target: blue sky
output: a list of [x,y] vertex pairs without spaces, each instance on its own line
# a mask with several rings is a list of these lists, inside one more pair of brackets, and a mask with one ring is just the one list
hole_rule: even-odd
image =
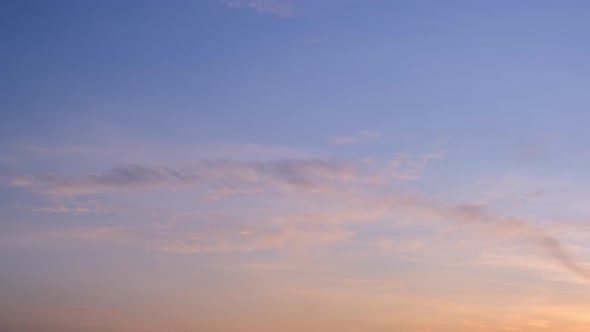
[[587,294],[590,256],[586,222],[590,153],[586,150],[588,114],[590,4],[582,1],[358,1],[349,0],[55,1],[10,0],[0,4],[0,216],[0,282],[0,329],[9,331],[125,331],[206,330],[226,332],[271,330],[440,332],[501,330],[534,331],[558,328],[565,332],[585,331],[590,321]]

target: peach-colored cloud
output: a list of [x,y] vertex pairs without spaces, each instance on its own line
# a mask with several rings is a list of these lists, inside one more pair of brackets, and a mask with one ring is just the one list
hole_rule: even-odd
[[483,232],[484,235],[495,237],[520,237],[540,247],[568,271],[589,281],[590,281],[590,272],[578,263],[560,241],[526,219],[499,216],[488,210],[485,205],[473,204],[447,205],[415,196],[413,197],[392,197],[379,203],[381,205],[389,205],[393,210],[398,209],[407,213],[411,213],[416,221],[441,219],[449,221],[458,226],[465,227]]
[[196,236],[192,239],[181,240],[177,240],[169,242],[164,241],[162,244],[156,246],[157,250],[169,253],[213,253],[236,252],[247,252],[271,249],[288,249],[305,250],[319,246],[347,240],[351,238],[353,234],[352,232],[338,229],[326,230],[291,228],[286,228],[276,231],[270,231],[250,235],[244,239],[239,239],[229,236],[224,236],[215,238]]
[[[237,229],[219,233],[204,232],[200,230],[163,232],[152,229],[137,229],[99,228],[89,231],[78,229],[67,235],[73,238],[84,239],[114,238],[122,242],[133,242],[165,252],[188,253],[205,253],[312,247],[317,244],[327,244],[352,239],[355,233],[344,225],[380,220],[387,218],[431,225],[433,221],[447,221],[450,225],[476,231],[490,238],[519,238],[536,245],[548,253],[568,271],[589,280],[590,274],[576,262],[563,245],[556,238],[527,219],[500,215],[491,211],[485,204],[449,204],[418,195],[394,195],[381,193],[373,187],[390,184],[400,180],[414,180],[433,161],[444,157],[445,151],[417,156],[401,154],[389,163],[370,161],[361,164],[345,161],[318,159],[284,159],[246,162],[223,160],[201,162],[192,168],[182,169],[135,165],[113,168],[102,173],[78,176],[47,175],[43,176],[26,176],[3,179],[5,184],[47,194],[71,196],[119,191],[133,192],[151,189],[170,190],[187,188],[212,192],[224,189],[228,195],[239,193],[254,193],[260,195],[270,188],[271,195],[278,190],[311,193],[330,191],[338,194],[332,196],[329,207],[296,215],[275,215],[261,222],[254,228],[244,224],[235,225]],[[424,244],[418,241],[411,244],[397,245],[397,251],[415,250]],[[70,208],[58,202],[54,207],[40,210],[47,212],[62,212]],[[303,195],[301,199],[310,203],[314,198]],[[382,248],[392,244],[381,240]],[[251,234],[240,234],[246,228]]]
[[36,243],[41,243],[55,241],[90,241],[98,243],[106,243],[135,246],[149,250],[169,253],[190,254],[224,253],[235,252],[251,252],[265,250],[290,250],[303,251],[349,240],[353,237],[354,232],[338,227],[327,227],[323,225],[299,225],[275,224],[270,222],[257,225],[255,229],[244,229],[240,224],[234,227],[198,226],[194,228],[179,228],[171,227],[163,228],[154,226],[136,227],[80,227],[51,231],[47,233],[36,235]]
[[[541,248],[560,264],[562,268],[589,281],[590,275],[586,269],[576,262],[565,246],[554,237],[527,219],[499,215],[491,211],[484,204],[447,204],[416,195],[386,195],[366,196],[361,192],[352,192],[341,196],[333,196],[335,209],[297,215],[273,217],[254,226],[241,224],[236,225],[237,229],[230,229],[220,232],[197,230],[191,231],[171,229],[165,232],[154,229],[138,229],[134,230],[111,227],[91,229],[77,229],[52,235],[82,239],[91,239],[112,238],[120,242],[137,243],[149,248],[172,253],[186,253],[243,252],[273,249],[297,249],[339,242],[352,239],[355,233],[344,225],[388,219],[408,220],[416,224],[433,225],[434,221],[446,221],[451,225],[475,232],[490,238],[518,238],[533,244]],[[277,169],[276,163],[259,165],[255,170],[263,169],[263,175],[269,172],[283,181],[297,183],[306,181],[299,178],[302,174],[313,179],[325,177],[348,178],[348,171],[342,174],[325,174],[331,166],[321,162],[290,163]],[[421,241],[393,243],[380,238],[382,250],[386,248],[400,252],[420,249],[425,245]],[[129,175],[133,184],[136,175]],[[222,171],[220,177],[226,176],[227,171]],[[259,173],[254,172],[252,176],[257,177]],[[106,176],[107,182],[113,179]],[[245,228],[250,234],[244,234]],[[357,204],[350,204],[356,200]]]

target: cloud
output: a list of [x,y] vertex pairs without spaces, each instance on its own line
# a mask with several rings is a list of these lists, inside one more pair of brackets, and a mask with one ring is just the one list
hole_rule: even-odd
[[446,154],[446,151],[439,151],[439,152],[415,156],[407,154],[400,154],[390,162],[391,172],[390,176],[399,180],[416,180],[423,171],[429,166],[431,162],[444,158]]
[[[311,191],[321,191],[330,189],[330,184],[354,178],[355,170],[352,164],[344,162],[314,159],[292,159],[286,160],[262,161],[258,162],[220,161],[206,161],[193,168],[186,170],[176,170],[168,168],[136,165],[130,165],[113,168],[100,174],[73,176],[48,175],[40,176],[24,176],[5,178],[2,182],[10,186],[27,188],[35,191],[53,195],[62,195],[69,196],[117,191],[140,191],[160,189],[181,189],[207,187],[216,191],[216,195],[226,195],[234,193],[246,193],[258,192],[254,185],[262,186],[266,184],[285,189],[299,189]],[[239,186],[249,186],[244,188]]]
[[295,10],[295,6],[293,1],[287,0],[222,0],[225,5],[230,8],[239,9],[245,8],[254,10],[257,12],[265,14],[269,14],[281,17],[290,17],[294,14]]
[[185,181],[190,181],[190,174],[182,174],[182,173],[160,168],[153,168],[136,165],[130,165],[111,169],[101,174],[74,177],[53,175],[35,176],[16,177],[6,183],[18,187],[24,187],[38,190],[51,194],[71,195],[95,193],[125,189],[130,190],[136,190],[154,188],[166,183]]
[[218,253],[241,252],[250,252],[273,249],[278,250],[286,249],[293,250],[308,250],[330,244],[347,240],[353,236],[352,232],[343,230],[321,231],[308,231],[296,229],[287,229],[272,233],[264,234],[247,241],[221,241],[214,243],[204,244],[195,240],[180,240],[164,243],[156,246],[155,249],[162,252],[171,253]]
[[349,240],[353,237],[354,233],[347,230],[335,227],[317,227],[290,225],[283,225],[279,226],[266,224],[258,226],[256,231],[241,231],[237,228],[221,228],[202,227],[198,229],[172,229],[164,230],[151,227],[146,228],[112,227],[80,227],[49,232],[45,237],[39,235],[36,239],[55,240],[62,242],[65,240],[84,241],[125,245],[139,246],[151,251],[181,254],[203,254],[241,252],[250,252],[266,250],[293,250],[302,251],[321,247],[326,245]]
[[72,214],[76,215],[89,214],[105,214],[110,213],[123,212],[124,208],[118,206],[108,205],[104,204],[97,200],[86,200],[82,201],[72,200],[63,200],[56,202],[51,202],[51,204],[41,205],[40,206],[28,203],[19,202],[15,204],[16,208],[38,213],[63,214]]
[[[385,221],[408,222],[412,224],[440,227],[442,220],[456,228],[453,232],[476,232],[486,239],[521,239],[539,247],[564,269],[578,276],[590,281],[590,274],[582,265],[578,263],[559,240],[528,220],[509,216],[505,217],[490,211],[486,205],[465,203],[459,204],[448,204],[417,195],[385,195],[369,196],[359,192],[332,197],[329,205],[315,212],[310,212],[286,216],[273,216],[253,222],[240,221],[228,227],[217,223],[204,223],[198,219],[192,228],[160,227],[136,228],[112,227],[78,228],[50,233],[51,237],[58,239],[75,239],[85,241],[113,241],[118,243],[139,245],[148,249],[170,253],[200,253],[250,252],[264,250],[297,250],[352,240],[356,237],[356,232],[347,225],[365,223],[376,223]],[[399,254],[423,250],[427,248],[426,242],[419,238],[395,240],[380,236],[363,239],[375,243],[379,250]],[[377,224],[377,229],[384,224]]]
[[[9,186],[22,188],[49,196],[54,204],[30,209],[43,213],[85,213],[91,211],[83,204],[64,204],[59,200],[64,197],[68,199],[82,195],[116,192],[133,192],[151,190],[197,190],[210,199],[218,199],[233,195],[263,195],[266,200],[277,192],[318,193],[329,193],[322,203],[314,201],[320,196],[300,196],[300,200],[309,206],[320,206],[316,209],[293,215],[271,215],[261,221],[244,224],[243,220],[227,230],[208,231],[203,229],[168,229],[144,228],[132,229],[113,227],[90,229],[78,229],[51,235],[94,241],[109,239],[123,243],[138,244],[150,249],[173,253],[213,253],[239,251],[244,252],[260,250],[288,248],[295,249],[352,240],[357,235],[346,225],[387,220],[427,225],[439,225],[432,222],[444,220],[461,229],[475,230],[486,238],[520,238],[534,244],[547,253],[567,271],[590,281],[590,275],[559,240],[529,220],[513,217],[505,217],[491,211],[488,206],[481,204],[449,204],[418,195],[391,194],[388,186],[396,181],[413,181],[434,161],[445,157],[445,151],[417,155],[399,154],[390,161],[367,160],[359,164],[349,161],[312,158],[244,161],[224,160],[202,161],[185,169],[134,164],[111,168],[102,173],[81,175],[29,175],[1,178],[0,182]],[[393,243],[380,239],[381,249],[389,249],[400,252],[420,250],[427,246],[421,241]],[[92,211],[104,209],[98,202]],[[363,137],[370,137],[366,132]]]
[[353,135],[339,136],[334,136],[329,139],[332,144],[337,145],[350,145],[375,140],[381,137],[381,133],[377,131],[372,131],[362,130]]
[[547,253],[559,263],[561,267],[575,275],[590,281],[590,272],[585,268],[573,257],[559,240],[531,222],[524,219],[500,216],[489,211],[485,205],[477,204],[469,204],[447,205],[439,203],[419,197],[393,197],[380,204],[388,204],[393,209],[401,208],[407,213],[411,213],[414,221],[436,220],[441,219],[450,221],[455,225],[481,231],[485,235],[492,238],[517,237],[527,239]]
[[[448,204],[417,195],[409,195],[401,194],[397,195],[370,197],[357,197],[355,205],[343,200],[342,205],[348,207],[329,213],[327,212],[301,215],[278,219],[277,221],[292,224],[300,223],[329,225],[374,222],[381,220],[408,220],[411,224],[431,226],[441,226],[440,221],[445,221],[458,228],[453,232],[469,231],[479,233],[485,239],[495,240],[506,239],[521,239],[541,249],[541,253],[547,254],[565,270],[590,282],[590,271],[581,264],[557,238],[538,226],[533,221],[522,218],[500,215],[491,211],[486,205],[482,204],[463,203],[459,204]],[[381,237],[371,239],[380,249],[396,253],[410,252],[424,249],[425,243],[420,239],[404,239],[396,241],[388,238]]]
[[565,268],[571,272],[589,281],[590,281],[590,271],[579,264],[566,250],[560,242],[556,239],[550,236],[546,235],[539,238],[540,244]]
[[396,239],[396,240],[389,238],[382,238],[376,240],[375,244],[385,253],[401,254],[410,253],[424,249],[425,245],[424,241],[420,239]]
[[240,252],[249,252],[265,250],[307,250],[351,239],[354,234],[350,231],[337,228],[286,226],[280,227],[266,225],[261,227],[256,231],[250,231],[246,234],[242,231],[228,229],[220,233],[212,234],[205,232],[195,232],[187,235],[177,234],[180,238],[175,240],[158,240],[153,249],[168,253],[217,253]]
[[85,227],[81,228],[75,228],[66,230],[56,231],[50,232],[49,235],[56,238],[61,239],[83,239],[81,240],[99,239],[108,237],[112,238],[126,233],[128,229],[124,227]]
[[[441,220],[454,227],[454,233],[465,231],[483,235],[481,239],[519,239],[535,245],[567,271],[590,282],[590,272],[581,264],[574,257],[557,238],[528,219],[500,215],[490,210],[486,205],[469,203],[449,204],[418,195],[399,194],[395,195],[373,194],[356,191],[330,197],[317,212],[309,212],[287,216],[273,216],[249,222],[247,217],[238,219],[229,227],[216,223],[204,223],[199,219],[191,223],[192,227],[141,227],[137,228],[113,227],[79,228],[52,232],[48,235],[56,240],[73,239],[83,241],[113,242],[123,244],[138,245],[147,249],[170,253],[200,254],[238,252],[250,252],[264,250],[301,250],[348,241],[369,241],[376,244],[378,249],[396,254],[402,254],[427,249],[427,244],[419,238],[394,241],[382,236],[356,239],[357,232],[348,226],[363,223],[377,223],[376,229],[384,225],[378,222],[407,223],[431,227],[441,227]],[[307,186],[307,182],[296,176],[301,171],[299,163],[278,166],[274,162],[255,169],[252,174],[239,174],[246,178],[262,176],[257,172],[262,169],[265,176],[277,177],[284,183]],[[144,182],[143,178],[159,181],[163,174],[167,177],[174,173],[163,173],[141,170],[139,174],[148,174],[147,178],[128,175],[122,176],[121,183],[133,186]],[[328,169],[321,163],[303,163],[304,173],[325,176]],[[111,177],[106,175],[104,183],[111,184],[112,179],[119,179],[123,172]],[[223,178],[228,174],[223,169],[219,175]]]
[[[283,159],[247,162],[226,160],[203,161],[192,167],[184,169],[176,169],[156,166],[130,165],[115,167],[98,174],[76,175],[26,175],[0,178],[0,183],[10,186],[24,188],[36,192],[56,196],[73,196],[122,191],[127,192],[157,190],[171,190],[194,189],[203,191],[208,199],[218,199],[234,195],[257,195],[267,192],[283,191],[332,192],[339,190],[345,185],[352,184],[357,185],[361,184],[372,185],[390,183],[394,181],[408,181],[415,180],[433,160],[442,158],[444,152],[414,156],[403,154],[388,162],[370,160],[360,164],[341,160],[307,159]],[[66,209],[58,205],[53,212]]]
[[236,264],[224,266],[220,266],[223,268],[237,269],[254,270],[272,271],[283,270],[295,270],[299,268],[299,265],[280,263],[249,263],[247,264]]

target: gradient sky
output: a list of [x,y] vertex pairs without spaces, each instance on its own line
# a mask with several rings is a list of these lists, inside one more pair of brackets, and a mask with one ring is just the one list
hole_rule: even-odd
[[133,1],[122,0],[3,0],[0,7],[0,332],[160,332],[169,331],[238,332],[350,332],[587,331],[590,327],[590,204],[590,141],[588,133],[590,121],[590,1],[525,0],[501,1],[255,0]]

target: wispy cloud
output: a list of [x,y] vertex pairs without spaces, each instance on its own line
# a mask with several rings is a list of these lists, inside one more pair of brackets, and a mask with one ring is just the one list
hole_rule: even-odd
[[15,204],[16,208],[43,214],[43,213],[58,214],[73,214],[77,215],[94,213],[92,214],[102,214],[120,212],[124,210],[122,207],[107,205],[97,200],[86,200],[82,201],[72,200],[61,200],[57,201],[53,201],[46,205],[37,205],[29,203],[19,202]]
[[[10,186],[24,188],[49,195],[71,196],[119,191],[141,191],[163,189],[173,190],[186,189],[196,189],[206,191],[206,197],[216,199],[234,195],[244,195],[259,194],[267,190],[276,191],[302,190],[312,192],[324,192],[337,190],[347,183],[357,184],[368,183],[389,183],[393,181],[405,181],[417,179],[431,161],[442,158],[445,153],[438,153],[414,156],[400,155],[388,162],[367,160],[363,163],[356,163],[348,161],[323,159],[285,159],[249,162],[223,160],[211,161],[204,161],[193,167],[184,169],[176,169],[164,167],[139,165],[119,166],[98,174],[78,175],[25,175],[0,178],[0,183]],[[57,210],[64,210],[57,205]]]
[[573,256],[567,251],[562,243],[555,238],[546,234],[545,236],[541,236],[538,240],[541,246],[545,248],[564,268],[577,275],[585,279],[590,282],[590,271],[575,260]]
[[295,10],[295,6],[293,0],[221,0],[227,7],[232,8],[238,9],[243,8],[251,9],[261,13],[275,15],[281,17],[290,17],[294,14]]
[[363,142],[372,141],[381,138],[381,133],[377,131],[362,130],[352,135],[334,136],[329,139],[332,144],[337,145],[350,145],[359,143]]
[[[55,239],[74,239],[86,241],[113,241],[118,243],[139,245],[147,249],[170,253],[191,253],[196,254],[234,252],[248,252],[264,250],[302,250],[347,241],[369,241],[377,244],[376,249],[394,254],[403,254],[427,249],[427,243],[420,238],[394,240],[381,236],[356,239],[357,233],[351,225],[377,222],[387,220],[431,227],[442,227],[441,221],[455,228],[454,232],[477,233],[483,240],[518,240],[541,249],[541,253],[547,254],[566,271],[590,281],[590,274],[583,265],[577,261],[563,243],[529,219],[500,215],[490,210],[486,205],[469,203],[449,204],[418,195],[365,195],[359,191],[330,198],[330,205],[316,212],[289,216],[273,216],[253,222],[240,219],[230,227],[197,221],[192,228],[162,227],[135,228],[115,227],[80,228],[49,233]],[[376,224],[377,230],[382,224]]]
[[390,166],[391,172],[390,176],[398,180],[416,180],[429,165],[434,161],[439,160],[445,157],[447,151],[439,151],[434,153],[417,155],[400,154],[390,162]]
[[79,227],[50,232],[36,237],[38,242],[47,241],[85,241],[125,245],[138,246],[150,251],[179,254],[201,254],[260,251],[265,250],[290,250],[303,251],[317,248],[351,239],[355,235],[351,231],[336,227],[322,227],[278,225],[263,224],[258,226],[256,231],[243,231],[239,225],[234,228],[217,228],[181,229],[175,228],[163,230],[152,227],[135,228],[125,227]]
[[168,243],[164,243],[156,246],[156,250],[169,253],[213,253],[236,252],[248,252],[272,249],[279,250],[285,249],[298,250],[308,250],[316,247],[343,241],[350,239],[354,234],[349,231],[338,229],[323,230],[319,229],[308,230],[299,228],[290,227],[275,231],[269,231],[259,234],[242,235],[243,240],[239,240],[234,237],[233,241],[226,239],[214,241],[211,244],[211,239],[179,240]]
[[482,234],[493,238],[516,237],[524,239],[539,247],[559,263],[561,267],[575,275],[590,281],[590,272],[581,263],[577,262],[573,256],[559,240],[541,228],[530,221],[522,218],[504,217],[491,212],[485,205],[475,204],[446,205],[414,196],[415,197],[390,198],[380,204],[390,204],[394,209],[403,207],[406,212],[413,213],[412,219],[416,221],[425,220],[436,220],[440,219],[447,220],[458,226],[471,228],[478,231]]
[[168,168],[137,165],[130,165],[113,168],[100,174],[77,176],[46,175],[42,176],[22,176],[3,178],[2,182],[10,186],[27,188],[40,192],[56,195],[71,195],[90,194],[114,191],[139,191],[143,190],[196,188],[204,186],[209,186],[217,189],[224,188],[225,192],[220,194],[228,194],[234,192],[241,192],[245,189],[232,187],[247,184],[259,184],[269,183],[287,188],[319,191],[327,189],[330,182],[344,181],[353,177],[355,172],[354,165],[344,162],[314,159],[303,160],[280,160],[261,162],[215,161],[202,162],[194,168],[183,170],[177,170]]
[[[520,238],[541,248],[566,270],[590,281],[590,275],[558,239],[531,220],[497,214],[482,204],[449,204],[418,195],[392,194],[384,188],[398,181],[411,181],[417,179],[432,162],[444,158],[445,151],[417,155],[399,154],[390,161],[366,160],[362,162],[315,158],[248,161],[223,160],[203,161],[185,169],[154,166],[134,165],[115,167],[99,174],[76,175],[33,175],[2,177],[1,182],[5,185],[22,188],[49,196],[54,205],[30,208],[41,213],[56,213],[63,212],[84,213],[90,211],[83,205],[61,204],[60,197],[70,198],[82,195],[121,192],[129,193],[150,190],[171,190],[188,189],[202,191],[208,199],[218,199],[233,195],[262,195],[266,201],[276,193],[304,193],[296,198],[309,206],[316,206],[317,195],[306,195],[310,193],[330,193],[323,203],[324,207],[294,215],[285,213],[268,216],[255,223],[236,222],[235,227],[226,230],[133,228],[117,227],[73,230],[51,235],[88,240],[114,239],[119,242],[139,244],[149,249],[172,253],[190,253],[241,252],[286,248],[295,249],[348,241],[355,238],[357,233],[346,225],[384,220],[406,220],[416,224],[433,225],[432,221],[445,221],[459,229],[478,232],[487,238]],[[391,243],[380,237],[380,248],[399,252],[420,250],[426,246],[418,238],[408,242]],[[365,132],[362,137],[373,137]],[[97,203],[94,210],[102,206]]]
[[106,237],[113,238],[126,233],[128,229],[124,227],[77,227],[79,228],[66,229],[68,230],[54,231],[49,233],[50,236],[60,239],[81,239],[86,240],[106,238]]

